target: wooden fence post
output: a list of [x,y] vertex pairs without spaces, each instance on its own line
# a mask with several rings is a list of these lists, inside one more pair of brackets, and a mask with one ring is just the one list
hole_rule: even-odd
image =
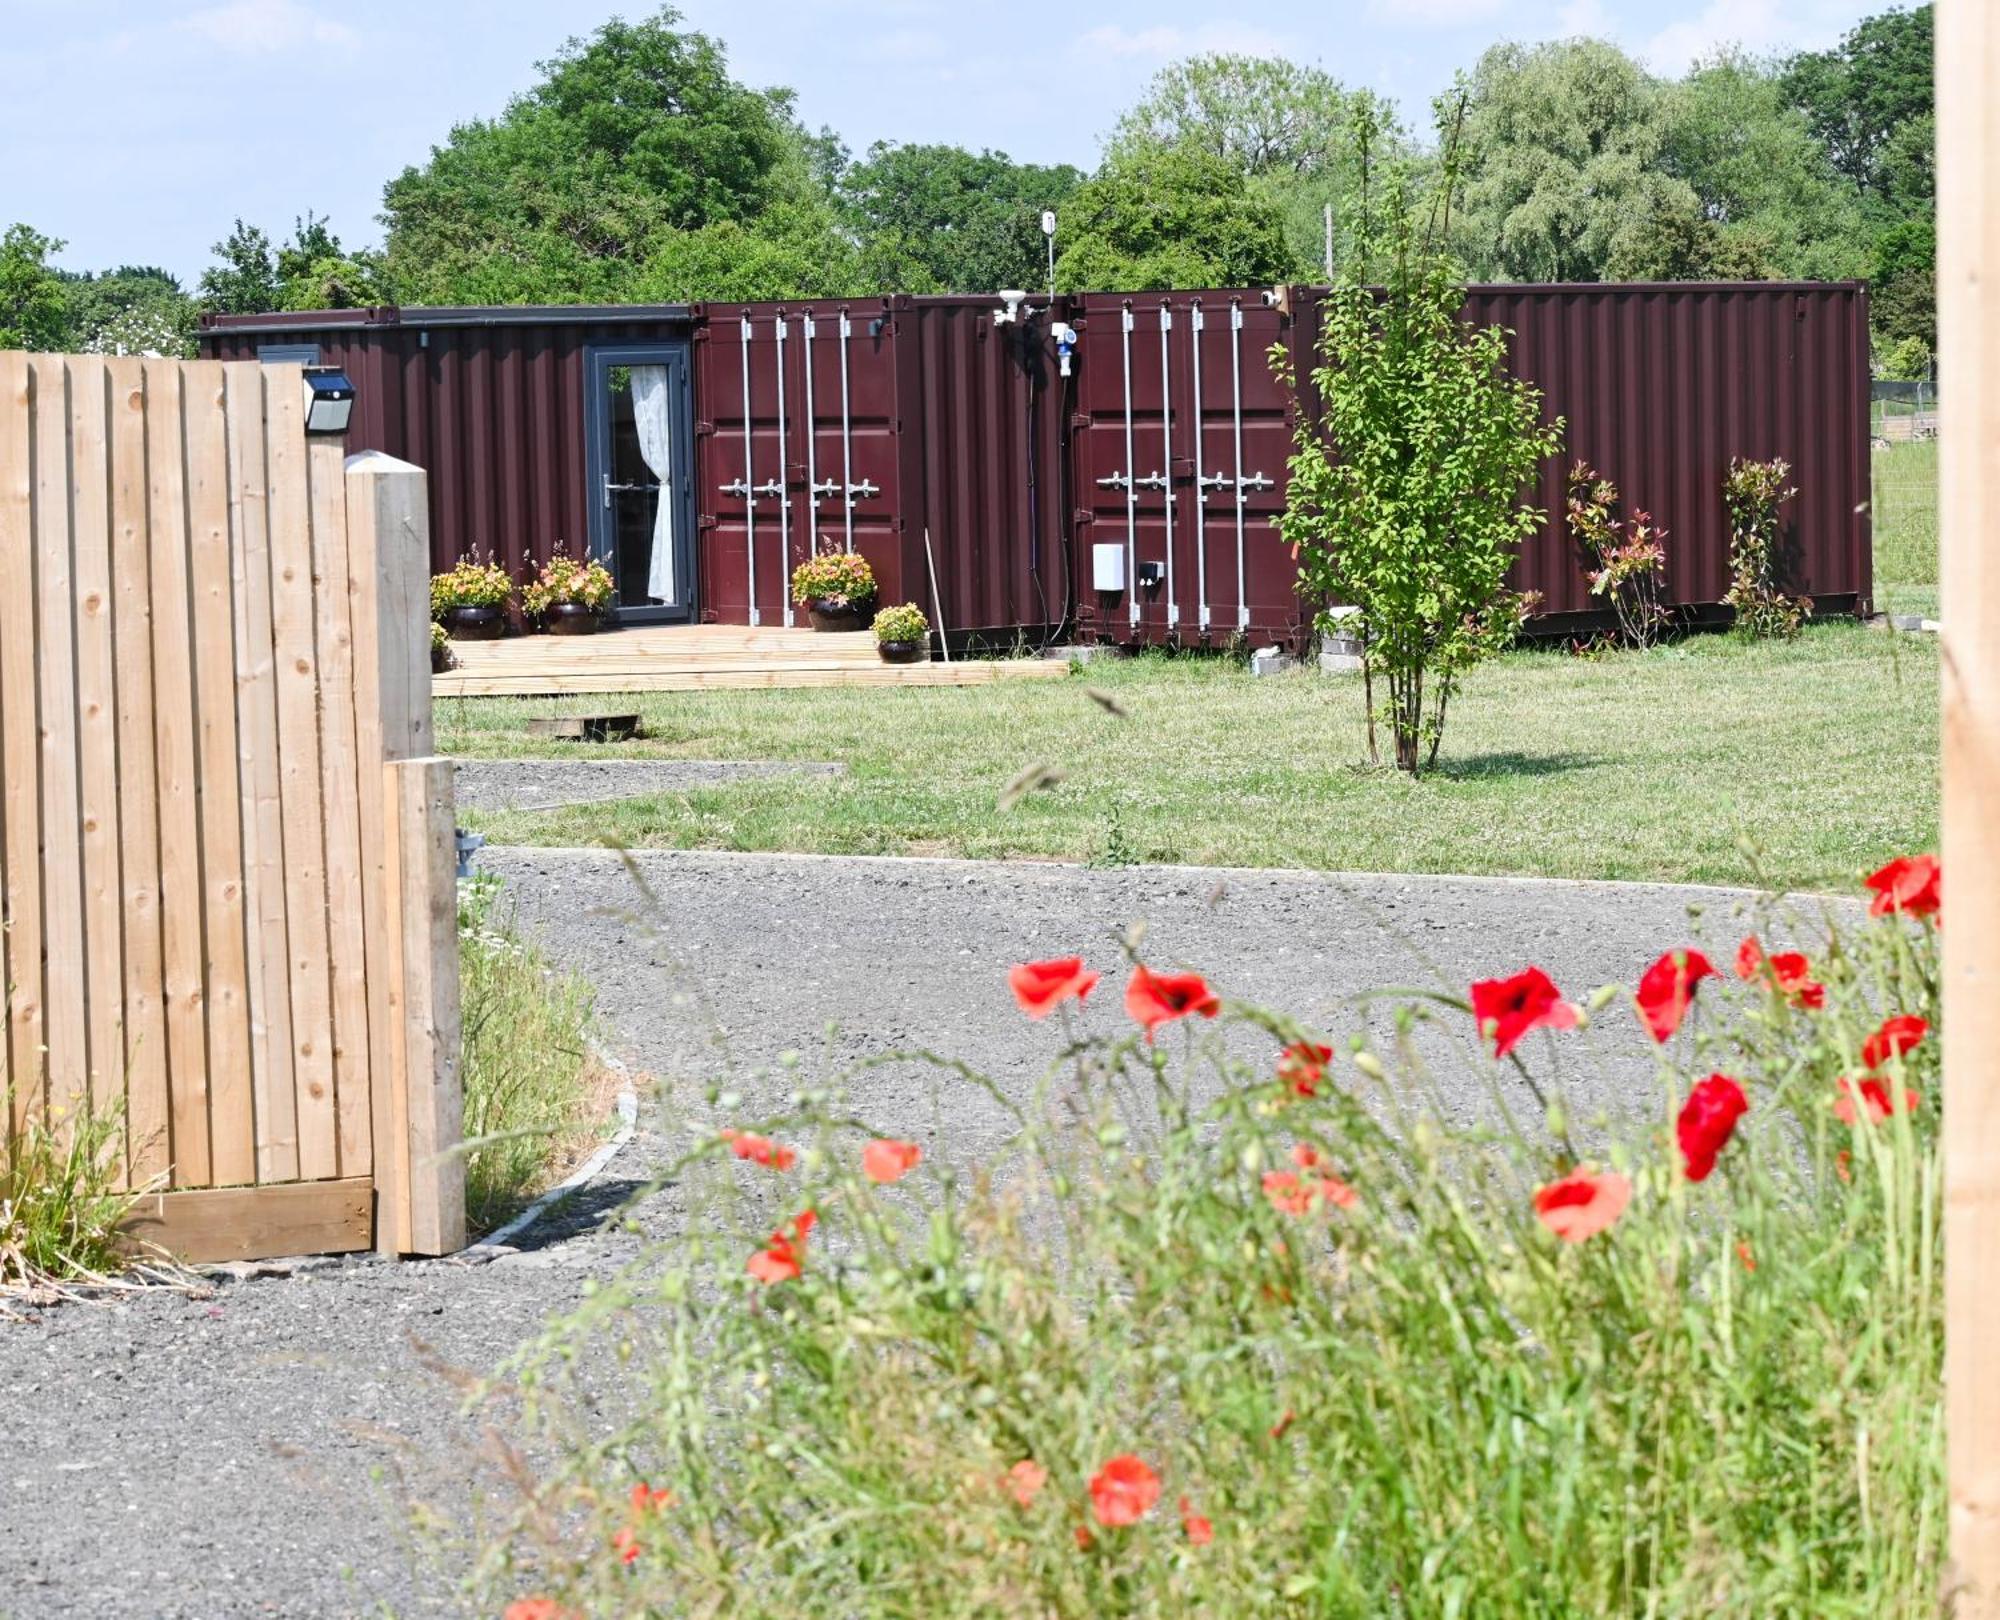
[[369,1028],[378,1250],[387,1254],[443,1254],[466,1242],[461,1126],[453,781],[451,762],[433,756],[429,651],[429,545],[427,483],[423,470],[378,452],[349,457],[346,470],[362,817],[364,922],[373,999]]
[[1950,1548],[1959,1620],[1996,1620],[2000,1615],[2000,882],[2000,618],[2000,361],[2000,21],[1989,0],[1939,0],[1936,18],[1940,350],[1946,356],[1941,417],[1941,538],[1943,855],[1951,905],[1943,928],[1946,1389]]

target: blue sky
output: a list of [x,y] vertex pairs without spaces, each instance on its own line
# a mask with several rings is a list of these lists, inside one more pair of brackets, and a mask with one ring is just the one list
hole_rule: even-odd
[[[465,119],[492,114],[533,78],[533,63],[614,12],[647,14],[648,0],[295,0],[0,0],[0,225],[21,219],[69,243],[60,261],[77,269],[150,261],[193,280],[238,214],[281,236],[304,208],[326,213],[350,247],[377,240],[380,185]],[[1764,52],[1823,46],[1889,0],[1323,0],[1319,6],[1245,6],[1241,0],[1151,0],[1150,4],[950,0],[680,0],[689,23],[722,38],[739,78],[794,87],[806,123],[834,125],[856,151],[882,137],[997,147],[1022,160],[1091,162],[1114,116],[1166,61],[1203,49],[1286,54],[1387,93],[1415,112],[1492,41],[1590,34],[1615,40],[1666,72],[1725,42]]]

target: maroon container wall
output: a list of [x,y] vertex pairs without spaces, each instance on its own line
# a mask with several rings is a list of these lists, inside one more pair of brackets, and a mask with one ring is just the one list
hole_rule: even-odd
[[323,364],[341,366],[357,388],[348,440],[351,450],[379,449],[425,468],[429,478],[434,567],[447,569],[461,554],[491,552],[518,577],[563,544],[576,556],[588,545],[583,363],[586,346],[686,337],[686,320],[577,319],[426,326],[422,311],[406,310],[371,322],[363,311],[329,324],[302,324],[299,315],[248,318],[202,329],[200,340],[205,357],[254,360],[260,343],[318,343]]
[[[1301,630],[1295,564],[1274,523],[1283,505],[1292,434],[1292,403],[1267,358],[1273,345],[1291,340],[1292,321],[1257,291],[1090,295],[1078,300],[1080,396],[1072,437],[1079,634],[1092,638],[1221,644],[1240,634],[1292,642]],[[1124,549],[1128,590],[1121,594],[1093,590],[1092,548],[1108,544]],[[1138,570],[1151,562],[1163,571],[1156,586],[1139,586]]]
[[1063,504],[1063,401],[1042,325],[995,326],[991,298],[881,299],[706,307],[696,335],[697,496],[704,604],[725,622],[803,623],[786,592],[791,569],[814,549],[860,551],[875,570],[882,603],[916,602],[955,637],[1049,628],[1067,618]]

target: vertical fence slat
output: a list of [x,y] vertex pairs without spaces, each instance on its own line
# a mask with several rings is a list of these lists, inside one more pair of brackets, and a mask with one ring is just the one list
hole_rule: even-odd
[[170,1145],[168,1062],[161,983],[163,969],[160,906],[160,856],[153,726],[152,625],[147,495],[146,392],[144,365],[137,358],[110,360],[111,526],[114,637],[118,694],[119,840],[123,881],[124,981],[123,1004],[128,1150],[131,1182],[142,1186],[168,1171]]
[[38,563],[40,744],[44,883],[45,987],[44,1030],[50,1105],[68,1110],[88,1091],[81,849],[78,834],[80,812],[77,755],[72,536],[69,511],[69,374],[62,356],[36,356],[35,367],[35,541]]
[[286,1182],[298,1176],[295,1075],[290,992],[290,965],[272,615],[272,586],[262,367],[252,362],[225,365],[231,483],[232,583],[235,602],[241,816],[245,842],[245,910],[248,959],[251,967],[251,1076],[254,1110],[255,1180],[266,1183]]
[[299,1174],[304,1179],[332,1179],[338,1168],[333,1062],[333,1030],[320,743],[309,493],[304,458],[302,379],[297,366],[272,366],[266,377],[265,408],[280,766],[280,793],[286,856],[284,865],[290,950]]
[[189,363],[183,370],[189,521],[190,595],[198,628],[193,665],[198,716],[197,745],[206,956],[211,1182],[219,1187],[256,1181],[238,744],[236,725],[234,612],[229,513],[229,471],[222,364],[208,361]]
[[0,913],[4,913],[4,972],[0,972],[0,1004],[7,1014],[0,1030],[12,1100],[11,1127],[17,1132],[42,1111],[44,1066],[42,1010],[44,1003],[37,668],[40,624],[35,537],[35,375],[25,354],[0,354],[0,577],[13,583],[17,601],[29,606],[0,638]]
[[192,645],[198,632],[191,611],[188,570],[183,367],[178,361],[147,364],[147,423],[154,685],[154,729],[162,867],[161,902],[173,1185],[206,1186],[211,1178],[204,958]]
[[317,436],[307,440],[316,606],[334,1047],[337,1173],[344,1176],[367,1174],[372,1160],[368,1089],[369,1018],[359,799],[366,790],[357,758],[356,690],[349,532],[343,441]]

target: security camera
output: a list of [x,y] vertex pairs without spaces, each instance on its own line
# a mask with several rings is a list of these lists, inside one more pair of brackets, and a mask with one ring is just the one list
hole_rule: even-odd
[[994,313],[995,325],[1016,323],[1020,317],[1021,307],[1028,295],[1025,291],[1016,289],[1001,290],[998,295],[1005,308]]

